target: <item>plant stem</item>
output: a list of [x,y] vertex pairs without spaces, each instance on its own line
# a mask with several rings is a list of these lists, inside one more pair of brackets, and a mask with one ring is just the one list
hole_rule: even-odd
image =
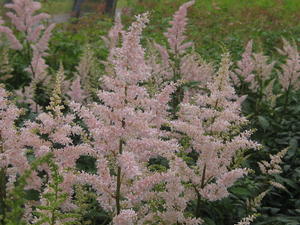
[[[51,217],[51,225],[55,225],[56,223],[56,213],[55,213],[57,209],[55,208],[57,207],[53,208],[51,214],[52,214]],[[58,200],[59,183],[60,182],[55,181],[54,180],[55,184],[55,202],[59,201]],[[55,175],[58,176],[57,170],[56,172],[55,170]]]
[[286,93],[285,97],[284,106],[283,113],[286,114],[286,113],[288,102],[290,91],[290,84],[289,86]]
[[[196,190],[197,198],[197,204],[195,210],[195,215],[198,219],[200,216],[200,212],[199,214],[201,203],[201,196],[196,186],[194,186],[195,192]],[[201,184],[200,187],[201,189],[204,188],[205,184],[206,168],[206,163],[203,168],[201,180]]]
[[202,176],[201,183],[201,188],[204,188],[205,184],[206,169],[206,163],[203,168]]
[[[116,201],[117,215],[120,214],[121,208],[120,204],[121,192],[120,194],[121,190],[121,172],[122,174],[121,168],[122,167],[118,166],[117,175],[117,180],[116,197]],[[124,141],[120,140],[119,145],[119,154],[122,154],[123,146],[123,142]]]
[[[5,221],[6,211],[6,205],[5,201],[6,197],[6,172],[5,168],[1,168],[0,171],[0,215],[2,218],[0,217],[0,224],[5,225]],[[0,153],[3,153],[4,151],[2,141],[0,136]]]
[[197,205],[195,210],[195,214],[196,218],[199,218],[200,216],[199,210],[200,210],[201,201],[201,197],[198,191],[197,194]]
[[0,169],[0,215],[3,217],[0,220],[0,224],[2,225],[6,224],[3,222],[5,221],[6,207],[5,198],[6,200],[6,173],[4,168]]

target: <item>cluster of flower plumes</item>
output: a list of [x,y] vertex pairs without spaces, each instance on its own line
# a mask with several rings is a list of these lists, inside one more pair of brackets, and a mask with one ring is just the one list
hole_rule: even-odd
[[[97,94],[99,102],[85,101],[88,94],[82,84],[88,75],[90,61],[86,59],[77,68],[76,78],[65,93],[62,89],[64,72],[62,66],[58,72],[50,104],[44,112],[40,112],[34,120],[26,120],[20,127],[15,123],[21,112],[11,101],[3,87],[0,88],[0,176],[5,176],[6,186],[1,192],[11,192],[18,177],[28,170],[32,170],[31,161],[52,154],[52,163],[42,163],[32,172],[27,181],[26,189],[34,189],[40,192],[42,196],[38,201],[24,201],[24,212],[20,220],[30,223],[49,224],[75,224],[76,218],[59,216],[58,211],[71,211],[79,208],[73,200],[75,185],[90,185],[96,194],[98,203],[111,217],[112,223],[116,225],[149,224],[202,224],[201,217],[198,213],[202,202],[221,200],[229,195],[228,189],[240,178],[248,174],[248,169],[233,165],[237,154],[247,149],[258,149],[260,145],[250,140],[251,131],[242,129],[248,120],[240,114],[241,104],[244,99],[237,96],[231,84],[231,63],[229,54],[223,54],[218,72],[193,51],[193,42],[186,42],[184,34],[187,22],[187,9],[195,3],[191,1],[182,5],[175,14],[170,27],[165,34],[169,47],[164,47],[154,42],[155,54],[146,57],[145,49],[141,45],[142,32],[148,22],[148,13],[138,16],[128,31],[124,31],[119,19],[105,40],[110,48],[110,54],[105,65],[107,74],[101,78],[101,86]],[[28,69],[35,84],[47,74],[47,66],[43,58],[46,54],[49,38],[54,25],[43,27],[42,20],[48,18],[46,14],[33,15],[41,5],[31,0],[15,0],[6,7],[14,10],[16,14],[8,13],[16,29],[27,34],[26,39],[32,49],[32,60]],[[267,67],[243,68],[252,65],[252,61],[265,59],[259,55],[249,56],[251,49],[250,42],[236,73],[248,82],[253,80],[252,71],[262,69],[262,74],[266,76],[273,67],[272,63]],[[77,160],[83,156],[90,156],[96,160],[96,173],[90,173],[76,169]],[[12,30],[4,26],[0,19],[0,33],[5,33],[13,49],[22,49],[22,44],[14,35]],[[183,86],[191,81],[195,81],[208,92],[192,90],[184,91]],[[64,110],[62,95],[69,96],[72,101],[67,103],[69,111]],[[186,213],[190,204],[195,204],[196,214]],[[248,218],[243,220],[238,224],[248,224],[254,219],[250,214]],[[269,164],[263,163],[262,167],[269,171]],[[51,199],[49,193],[55,193]],[[251,88],[256,88],[254,81]],[[288,59],[292,62],[294,55]],[[2,220],[9,221],[9,217]]]

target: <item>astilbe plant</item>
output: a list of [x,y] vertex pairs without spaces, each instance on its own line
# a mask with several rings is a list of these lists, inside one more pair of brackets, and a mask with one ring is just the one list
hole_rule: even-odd
[[[59,213],[66,202],[70,199],[72,184],[69,184],[70,180],[68,174],[64,169],[68,168],[58,156],[63,154],[55,152],[51,145],[57,145],[59,141],[65,140],[64,132],[68,133],[69,126],[66,124],[66,120],[59,124],[61,115],[59,107],[53,103],[51,106],[54,108],[57,121],[59,122],[55,124],[56,133],[52,132],[45,133],[45,122],[49,127],[51,120],[51,115],[40,115],[41,124],[33,122],[27,122],[25,126],[18,129],[15,123],[22,111],[16,107],[9,101],[7,92],[1,87],[0,90],[0,119],[1,129],[0,174],[1,184],[0,189],[1,219],[1,223],[10,224],[25,224],[34,221],[37,225],[41,220],[45,224],[56,224],[59,219],[65,220],[76,215],[63,213],[66,215]],[[41,193],[43,198],[36,202],[26,200],[25,190],[33,189]],[[48,173],[46,181],[41,179],[37,172],[43,170]],[[44,140],[39,135],[50,135],[49,140]],[[30,162],[29,158],[32,153],[36,156]],[[57,90],[52,102],[58,99]],[[33,214],[38,215],[42,220],[35,219]],[[36,212],[36,207],[43,210],[40,212]],[[67,161],[72,160],[72,157],[64,158]],[[39,132],[38,136],[33,132]],[[44,185],[50,188],[43,188]]]
[[289,99],[292,93],[299,90],[300,67],[300,55],[297,46],[294,41],[291,45],[287,40],[283,39],[283,47],[282,49],[278,49],[278,52],[286,58],[284,63],[281,66],[280,71],[278,77],[279,82],[285,92],[284,97],[285,97],[283,110],[286,114],[286,110],[289,103]]
[[[145,62],[143,49],[140,43],[142,29],[148,21],[147,13],[137,17],[137,21],[133,23],[127,32],[122,31],[122,42],[120,47],[115,47],[111,49],[110,63],[113,67],[113,73],[103,77],[103,90],[97,93],[102,104],[93,104],[89,108],[74,103],[73,108],[83,120],[90,133],[90,144],[97,158],[97,174],[84,174],[82,182],[91,184],[98,195],[99,204],[112,215],[114,224],[137,224],[154,223],[160,212],[153,206],[157,200],[158,192],[165,190],[160,190],[157,185],[162,184],[171,177],[168,172],[151,169],[150,160],[159,157],[171,160],[177,147],[176,141],[163,138],[167,133],[159,128],[166,122],[167,104],[170,99],[170,95],[174,90],[174,84],[166,86],[163,91],[151,98],[142,84],[150,77],[150,68]],[[164,224],[164,218],[160,217],[159,223]]]
[[40,191],[41,183],[36,170],[41,163],[46,162],[45,158],[39,158],[40,162],[36,161],[32,163],[29,162],[28,157],[30,153],[29,144],[35,139],[31,139],[27,129],[17,127],[16,123],[17,119],[21,116],[22,110],[17,108],[9,99],[9,94],[5,91],[3,87],[0,87],[0,123],[1,127],[0,134],[1,145],[0,150],[0,177],[1,181],[0,190],[0,202],[1,208],[0,212],[1,216],[0,223],[11,224],[21,223],[25,221],[26,211],[30,210],[30,203],[25,198],[25,190],[35,189]]
[[249,88],[253,91],[259,91],[260,86],[263,84],[260,84],[271,78],[271,73],[274,66],[275,62],[268,63],[269,60],[268,57],[263,55],[263,53],[254,53],[253,50],[253,42],[252,40],[248,42],[248,43],[243,54],[242,55],[242,59],[236,63],[238,68],[234,71],[236,76],[233,75],[233,79],[237,85],[242,85],[241,81],[249,84]]
[[221,63],[218,73],[208,85],[209,93],[205,94],[199,94],[191,98],[189,102],[180,104],[180,109],[178,113],[178,120],[172,121],[173,130],[187,142],[181,153],[185,156],[193,155],[190,160],[186,160],[179,158],[170,164],[172,171],[176,171],[184,182],[186,196],[191,200],[196,198],[195,216],[200,217],[199,212],[203,203],[205,200],[212,201],[223,199],[229,195],[228,188],[232,186],[236,180],[242,177],[248,173],[248,169],[244,168],[240,168],[235,164],[238,155],[242,152],[248,149],[255,149],[260,148],[258,144],[250,140],[251,131],[243,130],[243,126],[247,123],[247,119],[241,115],[240,106],[243,99],[239,98],[235,93],[234,89],[230,84],[230,68],[231,62],[228,54],[224,54]]
[[259,101],[265,100],[263,99],[270,100],[274,96],[272,91],[274,82],[274,77],[272,74],[275,65],[275,61],[270,61],[269,57],[264,55],[262,52],[258,53],[253,53],[253,42],[251,39],[248,43],[243,54],[242,55],[242,59],[237,62],[237,68],[231,73],[231,77],[236,87],[239,87],[243,93],[251,92],[256,94],[256,99]]
[[20,89],[19,95],[23,96],[24,100],[30,104],[33,111],[37,111],[39,107],[34,101],[36,86],[38,83],[45,82],[49,78],[47,70],[48,67],[45,61],[44,57],[47,56],[48,43],[55,25],[51,23],[48,27],[43,24],[46,19],[50,18],[50,15],[43,13],[37,13],[41,7],[41,3],[31,0],[13,0],[12,3],[5,4],[5,7],[13,11],[8,11],[6,16],[10,18],[12,24],[17,32],[16,36],[11,29],[2,25],[4,23],[0,18],[0,33],[4,33],[9,40],[13,49],[22,50],[22,53],[28,62],[28,66],[26,70],[31,76],[31,81],[30,85],[24,88],[24,94]]
[[178,110],[178,106],[182,100],[184,95],[184,90],[190,94],[195,93],[194,88],[205,88],[207,82],[211,80],[214,72],[213,65],[204,61],[199,54],[194,51],[194,43],[186,40],[187,38],[185,34],[187,25],[187,11],[196,1],[190,1],[183,4],[175,14],[170,22],[171,27],[163,34],[167,39],[167,48],[157,43],[153,43],[153,48],[156,49],[159,55],[151,54],[148,61],[151,62],[152,68],[152,85],[156,86],[155,90],[170,80],[175,81],[183,80],[184,82],[179,85],[173,95],[171,104],[173,114]]
[[283,47],[282,49],[278,49],[278,52],[282,55],[286,57],[286,61],[285,63],[281,65],[281,71],[279,74],[279,81],[283,89],[287,91],[290,89],[298,90],[299,89],[300,65],[300,57],[297,46],[295,42],[295,41],[291,44],[285,39],[283,39]]
[[6,198],[8,194],[12,189],[16,180],[17,176],[23,173],[28,167],[27,159],[26,158],[24,148],[24,143],[22,142],[22,138],[15,124],[16,119],[20,116],[21,112],[22,111],[9,101],[9,96],[2,86],[0,88],[0,154],[0,211],[2,216],[0,220],[1,222],[5,221],[6,203]]
[[96,95],[100,85],[99,84],[100,74],[97,62],[91,45],[87,43],[84,47],[83,52],[81,56],[72,81],[65,81],[64,88],[67,95],[69,96],[70,100],[81,103],[91,102],[91,101]]
[[0,16],[0,33],[5,34],[5,35],[9,41],[10,42],[10,46],[12,49],[16,49],[17,50],[22,49],[22,45],[21,44],[18,40],[14,35],[12,30],[9,28],[5,26],[4,27],[4,22]]
[[[292,44],[283,38],[283,45],[282,49],[277,49],[280,54],[286,59],[282,62],[269,61],[271,60],[262,53],[253,53],[253,40],[249,41],[242,56],[242,59],[237,62],[237,68],[231,74],[232,81],[240,94],[246,94],[250,96],[254,96],[256,100],[255,105],[256,115],[264,106],[262,105],[269,105],[270,108],[274,108],[280,96],[284,97],[283,108],[285,112],[289,102],[289,98],[292,92],[298,91],[299,81],[299,77],[300,59],[297,47],[295,43]],[[277,82],[281,85],[281,90],[274,94],[273,88]],[[275,71],[275,65],[279,64],[279,69]]]
[[[72,211],[77,208],[72,202],[72,196],[74,192],[73,185],[77,183],[76,168],[76,162],[80,156],[89,154],[90,150],[88,146],[83,143],[74,144],[74,137],[82,135],[82,128],[74,123],[75,116],[70,114],[64,114],[63,110],[64,106],[62,102],[61,84],[64,74],[62,65],[57,74],[56,82],[51,99],[50,105],[46,108],[50,111],[41,113],[36,117],[35,121],[26,121],[23,130],[27,132],[25,138],[30,141],[26,145],[32,149],[33,156],[38,159],[48,154],[53,154],[53,163],[46,163],[39,166],[37,170],[44,173],[43,185],[38,190],[42,197],[37,203],[39,211],[36,214],[40,220],[29,216],[30,221],[42,221],[57,224],[57,223],[68,224],[73,224],[69,221],[74,221],[73,214],[67,214],[64,216],[59,213],[64,212]],[[54,221],[52,217],[56,218]]]

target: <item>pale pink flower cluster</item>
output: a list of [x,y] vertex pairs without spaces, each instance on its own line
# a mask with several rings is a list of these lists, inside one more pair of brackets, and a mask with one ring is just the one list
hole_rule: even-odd
[[18,50],[21,50],[23,46],[21,44],[18,40],[14,35],[12,30],[9,28],[5,26],[3,26],[4,22],[0,16],[0,34],[3,33],[5,34],[10,42],[11,48]]
[[145,63],[144,54],[144,50],[140,43],[141,34],[143,30],[148,22],[148,17],[147,13],[136,17],[137,21],[132,24],[128,32],[122,32],[122,47],[118,48],[118,47],[112,49],[112,57],[111,62],[114,66],[116,78],[125,83],[129,85],[144,81],[150,76],[150,70],[149,66]]
[[286,153],[287,153],[288,149],[289,148],[286,148],[282,150],[281,151],[274,155],[270,155],[271,160],[272,161],[268,162],[264,160],[260,162],[258,162],[259,167],[262,173],[271,175],[276,174],[278,174],[282,172],[282,169],[280,164],[284,163],[283,162],[282,160]]
[[103,36],[102,38],[104,41],[106,45],[109,49],[111,49],[117,46],[119,42],[120,34],[122,33],[123,29],[123,24],[122,26],[120,15],[116,15],[115,19],[115,23],[113,27],[110,30],[108,34],[108,38]]
[[[174,80],[195,81],[200,83],[204,87],[211,79],[215,71],[213,65],[204,61],[191,47],[193,46],[193,42],[186,42],[186,37],[184,33],[186,32],[187,20],[187,9],[193,5],[196,1],[189,1],[181,6],[178,11],[174,14],[173,19],[170,23],[172,25],[165,34],[168,41],[169,48],[166,48],[158,43],[154,43],[153,46],[159,53],[160,57],[156,56],[152,53],[150,58],[149,56],[149,61],[152,67],[152,76],[156,83],[162,83],[167,80]],[[187,51],[191,49],[191,53]]]
[[269,62],[269,58],[261,53],[253,53],[253,42],[251,39],[248,43],[242,56],[241,60],[237,62],[237,68],[234,73],[231,73],[231,76],[234,82],[237,86],[241,85],[241,81],[245,83],[249,84],[249,88],[254,92],[259,92],[263,87],[261,86],[266,84],[264,83],[272,79],[271,74],[274,68],[275,61]]
[[8,94],[3,87],[0,87],[0,169],[5,171],[5,173],[8,179],[7,188],[11,189],[13,186],[17,176],[23,173],[29,166],[26,158],[25,143],[23,142],[24,138],[24,134],[19,132],[15,124],[15,122],[21,114],[21,110],[19,109],[8,100]]
[[70,90],[67,93],[70,97],[71,100],[77,102],[84,102],[84,101],[86,98],[86,94],[85,90],[83,90],[81,82],[82,78],[81,80],[80,76],[77,76],[73,82],[72,82],[70,86]]
[[120,214],[113,219],[113,224],[116,225],[130,225],[135,224],[136,218],[137,220],[137,215],[135,211],[131,209],[127,209],[129,210],[122,210]]
[[[71,123],[75,118],[70,115],[58,117],[54,117],[51,113],[41,113],[38,117],[36,122],[27,122],[25,125],[25,129],[32,132],[30,134],[28,131],[27,140],[30,140],[27,146],[30,146],[34,151],[35,156],[38,158],[43,156],[51,152],[54,154],[54,161],[59,167],[59,171],[65,180],[61,186],[65,193],[66,192],[71,196],[73,192],[72,186],[75,184],[75,180],[76,176],[68,170],[75,168],[76,162],[78,158],[82,155],[87,155],[91,151],[87,145],[83,144],[73,145],[72,141],[71,136],[75,135],[79,135],[81,132],[81,128]],[[47,166],[45,165],[40,168],[42,170],[48,171]],[[49,140],[43,139],[42,136],[48,136]],[[51,183],[51,176],[49,181]]]
[[254,220],[257,216],[258,215],[251,215],[249,216],[244,218],[239,222],[236,224],[234,225],[250,225]]
[[94,91],[92,86],[94,86],[98,87],[90,82],[92,82],[98,81],[97,79],[99,72],[95,70],[97,70],[96,66],[97,66],[94,54],[92,47],[88,44],[84,46],[83,50],[78,66],[76,66],[76,71],[73,76],[74,76],[73,81],[66,81],[63,83],[64,89],[64,93],[66,93],[69,97],[71,101],[74,101],[80,103],[84,103],[89,102],[90,98]]
[[[80,136],[83,132],[82,128],[74,122],[76,116],[69,114],[64,115],[62,111],[63,107],[58,104],[62,104],[60,87],[62,72],[62,67],[58,73],[57,82],[51,100],[49,109],[51,112],[41,112],[34,121],[27,120],[22,128],[22,142],[26,148],[30,148],[37,159],[42,157],[49,153],[53,154],[53,161],[58,167],[59,174],[63,177],[63,181],[60,185],[61,190],[60,194],[64,193],[68,193],[68,199],[64,202],[61,203],[60,208],[66,211],[73,210],[75,206],[72,202],[72,196],[74,192],[73,188],[74,184],[80,183],[80,175],[75,175],[74,170],[76,167],[76,161],[83,155],[91,155],[94,153],[87,144],[83,143],[74,144],[73,136]],[[42,179],[36,175],[28,180],[29,184],[34,181],[47,186],[53,181],[49,167],[46,163],[39,166],[38,171],[43,171],[47,173],[47,183]],[[42,194],[46,194],[48,190],[36,185],[35,189],[42,192]],[[39,201],[38,204],[43,205],[43,201]],[[33,218],[27,217],[31,220]]]
[[[0,33],[4,33],[10,41],[12,48],[16,49],[29,48],[25,52],[30,60],[27,70],[31,75],[32,80],[30,85],[24,88],[24,91],[19,91],[16,93],[23,97],[25,102],[30,104],[33,111],[37,111],[38,105],[33,101],[34,97],[34,92],[36,84],[40,82],[45,82],[49,79],[47,71],[48,66],[45,62],[44,56],[47,56],[48,43],[55,25],[51,24],[46,27],[42,23],[51,16],[45,13],[36,13],[41,7],[41,3],[31,0],[13,0],[12,3],[5,4],[5,7],[11,10],[7,14],[16,30],[21,33],[25,40],[19,41],[10,29],[1,25],[4,23],[0,18]],[[21,42],[27,44],[22,46]]]
[[300,79],[299,81],[300,75],[300,57],[296,43],[290,44],[287,40],[283,39],[283,49],[278,49],[279,53],[284,56],[286,56],[286,63],[282,64],[281,65],[281,71],[279,74],[279,81],[282,86],[285,90],[292,88],[295,90],[299,90],[300,86]]
[[187,9],[195,3],[195,1],[193,0],[183,4],[175,14],[174,13],[173,19],[170,23],[173,27],[169,28],[165,35],[168,39],[168,42],[170,46],[172,53],[176,54],[180,54],[184,52],[185,49],[193,45],[193,43],[191,42],[184,43],[185,39],[186,41],[186,37],[184,34],[186,28],[187,22]]
[[200,94],[194,97],[191,103],[183,103],[178,114],[178,120],[172,122],[175,131],[179,131],[186,135],[190,138],[190,151],[194,151],[198,156],[193,167],[189,167],[183,160],[179,161],[174,166],[179,167],[178,169],[174,168],[183,177],[192,184],[192,189],[199,195],[212,201],[219,200],[229,195],[227,188],[233,185],[236,180],[247,174],[247,169],[241,169],[228,170],[238,151],[245,149],[256,149],[260,146],[249,139],[251,132],[247,131],[242,131],[241,127],[247,122],[246,118],[241,116],[240,107],[240,100],[236,95],[234,89],[230,86],[230,82],[229,78],[230,72],[229,68],[231,64],[228,54],[225,54],[222,59],[221,65],[217,75],[212,82],[207,85],[210,91],[209,94]]
[[17,30],[23,33],[27,41],[32,49],[32,60],[28,70],[32,73],[33,79],[38,79],[42,80],[45,76],[47,66],[44,61],[43,57],[47,55],[46,51],[48,48],[48,44],[51,33],[54,27],[54,24],[52,24],[46,28],[42,23],[46,19],[50,17],[47,13],[43,13],[35,14],[41,7],[41,3],[31,0],[13,0],[13,2],[5,5],[5,7],[11,9],[16,13],[8,12],[7,15],[11,20],[12,24],[14,25]]

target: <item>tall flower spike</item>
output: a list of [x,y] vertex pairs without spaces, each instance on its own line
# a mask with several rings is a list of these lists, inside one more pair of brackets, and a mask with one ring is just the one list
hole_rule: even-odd
[[100,73],[98,70],[96,61],[94,53],[91,45],[87,44],[84,48],[78,66],[76,66],[76,71],[74,75],[74,80],[71,82],[66,80],[63,85],[66,93],[67,93],[71,100],[82,103],[89,100],[89,97],[95,95],[100,86],[99,81]]
[[[5,7],[11,10],[7,14],[16,30],[21,33],[21,35],[25,39],[20,42],[25,43],[23,47],[28,49],[25,50],[27,51],[23,51],[29,61],[26,71],[31,74],[31,81],[30,85],[24,88],[26,93],[22,93],[22,91],[18,91],[23,98],[29,97],[31,99],[28,102],[33,110],[33,111],[38,112],[39,107],[37,103],[34,102],[34,95],[37,84],[43,82],[44,84],[49,80],[47,76],[48,74],[47,70],[48,66],[45,62],[44,56],[47,56],[48,44],[49,40],[51,36],[51,33],[55,26],[53,23],[46,27],[45,28],[44,21],[51,17],[45,13],[37,13],[41,8],[41,4],[33,0],[12,0],[12,3],[5,4]],[[9,35],[14,44],[15,42],[14,46],[18,46],[18,40],[14,38],[13,34],[6,27],[5,30],[8,35]],[[3,25],[2,27],[0,23],[0,30],[3,29]]]
[[67,93],[68,95],[71,99],[73,101],[82,103],[86,97],[85,94],[85,93],[81,86],[81,80],[79,76],[77,76],[77,77],[72,83],[70,89]]
[[182,53],[184,50],[192,45],[192,42],[182,43],[185,41],[186,37],[184,34],[186,28],[187,22],[187,17],[186,19],[187,13],[187,9],[195,3],[195,1],[193,0],[182,5],[176,13],[174,14],[173,19],[170,23],[173,27],[169,28],[165,35],[167,38],[172,51],[175,54]]
[[31,0],[13,0],[13,2],[5,5],[5,7],[10,9],[15,12],[8,12],[7,15],[11,20],[12,24],[16,27],[17,30],[24,34],[26,40],[29,44],[32,49],[32,53],[31,55],[32,59],[31,64],[28,68],[28,72],[32,73],[33,79],[38,79],[43,80],[46,74],[45,69],[46,71],[47,66],[43,58],[46,54],[46,50],[48,49],[48,42],[51,35],[51,31],[54,29],[54,24],[52,24],[46,28],[43,26],[42,22],[50,17],[47,13],[43,13],[35,14],[41,7],[41,3]]
[[114,25],[110,30],[108,34],[108,38],[104,37],[101,38],[105,41],[105,42],[108,48],[109,47],[111,49],[117,46],[117,45],[119,41],[120,35],[122,32],[123,26],[121,22],[121,17],[118,13],[115,18],[115,23]]
[[50,97],[50,105],[46,108],[49,110],[53,111],[54,115],[59,116],[63,115],[62,114],[62,109],[63,111],[64,107],[62,104],[62,97],[61,86],[63,81],[64,73],[64,69],[62,63],[61,63],[58,71],[56,75],[56,79],[54,88],[52,93],[52,97]]
[[0,16],[0,34],[3,33],[5,34],[10,42],[11,48],[12,48],[16,50],[21,50],[23,46],[21,44],[17,38],[15,36],[12,31],[12,30],[7,27],[3,26],[4,22]]
[[[239,86],[241,84],[239,79],[245,80],[249,82],[254,78],[254,74],[253,74],[255,67],[254,61],[252,57],[253,51],[253,42],[251,39],[247,44],[244,52],[242,55],[242,59],[236,63],[238,68],[235,71],[235,73],[230,74],[234,77],[235,85]],[[235,77],[238,75],[240,77]]]
[[286,62],[286,63],[281,65],[281,71],[283,71],[279,73],[279,81],[282,87],[286,90],[292,88],[295,90],[299,90],[300,88],[300,79],[299,81],[300,75],[300,57],[298,49],[296,44],[294,41],[291,45],[286,39],[283,39],[283,49],[278,49],[279,53],[282,55],[287,57]]
[[261,85],[264,85],[264,82],[270,79],[275,63],[274,61],[269,63],[269,58],[261,53],[253,53],[253,42],[251,39],[248,43],[242,56],[241,60],[237,62],[237,68],[234,72],[231,72],[231,77],[235,85],[239,86],[243,83],[248,83],[250,89],[254,92],[256,92],[262,88]]
[[117,77],[125,83],[129,84],[135,84],[139,81],[143,81],[149,78],[150,74],[150,69],[146,63],[144,57],[145,53],[143,48],[140,43],[142,31],[145,27],[148,22],[148,13],[141,14],[143,15],[136,16],[136,21],[130,27],[128,32],[123,32],[122,35],[123,40],[121,48],[113,48],[112,51],[113,56],[112,63],[114,66],[115,73]]

